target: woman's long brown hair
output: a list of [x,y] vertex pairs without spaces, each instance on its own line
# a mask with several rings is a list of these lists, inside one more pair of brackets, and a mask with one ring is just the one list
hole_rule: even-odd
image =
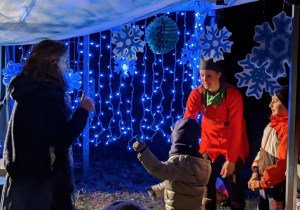
[[29,55],[28,59],[24,62],[23,75],[31,78],[37,81],[50,81],[54,83],[58,86],[66,90],[67,86],[62,74],[59,69],[58,63],[60,59],[60,57],[64,55],[67,51],[67,47],[59,41],[51,40],[44,40],[34,46],[31,53]]

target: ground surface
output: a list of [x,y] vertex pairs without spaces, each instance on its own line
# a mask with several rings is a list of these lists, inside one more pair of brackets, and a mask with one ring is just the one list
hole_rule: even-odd
[[[80,169],[75,171],[75,185],[76,183],[75,203],[78,210],[99,210],[114,201],[121,200],[126,200],[133,201],[143,206],[147,209],[162,210],[164,209],[164,204],[163,199],[153,200],[148,196],[144,189],[146,186],[150,186],[159,182],[160,180],[154,178],[146,172],[146,170],[136,161],[127,161],[121,160],[110,159],[96,163],[93,163],[93,167],[90,171],[89,181],[83,182]],[[246,210],[251,210],[256,209],[256,201],[254,197],[247,196],[246,206]],[[219,204],[217,209],[231,209],[227,207]]]

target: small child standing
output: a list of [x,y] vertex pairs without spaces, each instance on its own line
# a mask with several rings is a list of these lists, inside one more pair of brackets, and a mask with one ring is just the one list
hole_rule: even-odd
[[172,144],[169,154],[169,159],[165,162],[160,162],[146,146],[144,142],[137,141],[134,143],[133,148],[138,154],[138,158],[150,174],[155,177],[165,181],[151,187],[156,196],[160,197],[164,196],[165,206],[166,210],[173,209],[200,210],[202,205],[202,200],[204,187],[208,182],[211,172],[211,165],[209,160],[205,160],[199,152],[199,144],[198,140],[200,136],[200,127],[196,120],[189,118],[184,118],[175,122],[171,136]]
[[288,103],[289,91],[287,86],[285,86],[281,89],[276,91],[269,105],[273,115],[270,118],[271,122],[265,127],[260,150],[257,155],[252,165],[252,169],[253,173],[251,178],[248,183],[248,188],[254,191],[259,191],[259,200],[257,208],[263,210],[267,209],[274,210],[285,209],[285,190],[287,151],[288,127]]

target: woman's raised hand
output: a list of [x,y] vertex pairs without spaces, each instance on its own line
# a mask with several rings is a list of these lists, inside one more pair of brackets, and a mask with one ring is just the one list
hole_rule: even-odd
[[90,112],[94,111],[95,108],[93,100],[91,98],[87,98],[86,100],[86,96],[84,92],[81,97],[80,107],[84,108],[85,109],[90,113]]

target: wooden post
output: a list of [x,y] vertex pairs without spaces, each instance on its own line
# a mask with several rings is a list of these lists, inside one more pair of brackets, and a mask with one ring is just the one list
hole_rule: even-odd
[[[6,107],[4,103],[2,109],[0,104],[0,108],[0,141],[2,144],[3,146],[5,137],[7,127],[6,118]],[[6,93],[6,89],[2,82],[3,81],[2,74],[2,70],[4,67],[4,47],[0,46],[0,103],[1,103],[3,98],[4,98]]]
[[[5,104],[4,103],[0,113],[0,141],[4,141],[2,142],[3,144],[5,139],[7,127],[10,115],[11,109],[11,104],[13,104],[13,100],[9,98],[7,98]],[[6,66],[8,58],[9,58],[8,52],[9,52],[8,47],[0,46],[0,65],[1,71]],[[7,87],[2,83],[3,80],[2,73],[0,70],[0,87],[1,85],[0,92],[0,99],[4,99],[2,98],[6,96]]]
[[[85,35],[84,38],[84,48],[83,67],[83,89],[86,94],[86,97],[89,97],[89,92],[90,94],[89,87],[89,79],[90,81],[89,74],[89,35]],[[83,177],[84,181],[88,181],[89,171],[89,125],[89,119],[88,121],[85,128],[84,127],[83,136]]]
[[291,61],[292,59],[292,66],[290,70],[289,96],[289,119],[288,142],[287,159],[286,182],[286,209],[291,210],[296,209],[297,183],[297,173],[298,151],[298,147],[300,123],[300,112],[299,108],[300,104],[300,85],[297,79],[300,79],[299,50],[299,27],[300,9],[300,5],[293,5],[293,15],[292,13],[293,21],[292,48]]
[[[4,62],[3,55],[4,57],[3,53],[4,49],[0,44],[0,71],[1,69],[0,74],[0,81],[4,80],[2,78],[3,60]],[[4,97],[5,89],[3,88],[4,86],[2,84],[2,82],[0,82],[0,98],[2,98],[2,94]]]

